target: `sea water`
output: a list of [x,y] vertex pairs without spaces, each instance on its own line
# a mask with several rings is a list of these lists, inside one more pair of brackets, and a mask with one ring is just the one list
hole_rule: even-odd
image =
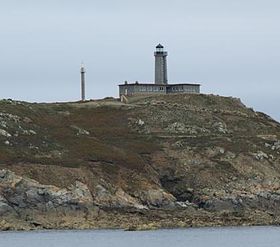
[[49,231],[27,232],[0,232],[0,246],[3,247],[93,247],[112,247],[116,246],[121,247],[176,247],[245,247],[280,247],[280,228],[276,227],[226,227],[224,228],[205,228],[183,229],[158,230],[154,231],[146,231],[132,232],[117,230],[103,230],[81,231]]

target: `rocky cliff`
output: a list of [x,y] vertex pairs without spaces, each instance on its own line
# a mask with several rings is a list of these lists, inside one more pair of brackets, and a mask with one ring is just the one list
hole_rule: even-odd
[[0,228],[4,230],[10,229],[97,228],[101,227],[139,229],[158,227],[183,227],[188,226],[280,224],[280,124],[264,114],[245,107],[239,99],[207,95],[168,95],[161,96],[130,98],[128,105],[112,99],[84,102],[41,104],[4,100],[0,101]]

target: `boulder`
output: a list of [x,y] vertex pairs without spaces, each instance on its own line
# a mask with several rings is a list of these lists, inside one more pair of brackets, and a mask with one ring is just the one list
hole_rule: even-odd
[[0,195],[6,198],[6,202],[2,200],[2,205],[4,211],[5,208],[9,209],[7,202],[15,208],[24,209],[24,208],[42,210],[48,210],[61,207],[72,209],[76,209],[89,208],[93,206],[93,199],[91,193],[86,185],[78,181],[74,184],[68,188],[59,188],[55,186],[49,185],[43,185],[34,180],[18,176],[14,173],[8,170],[0,170]]

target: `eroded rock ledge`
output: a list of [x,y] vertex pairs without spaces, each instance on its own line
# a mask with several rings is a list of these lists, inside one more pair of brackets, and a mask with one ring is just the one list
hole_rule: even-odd
[[[229,196],[222,194],[215,198],[205,198],[195,203],[176,201],[175,197],[170,194],[155,190],[150,192],[141,198],[146,205],[140,204],[138,200],[121,190],[109,195],[107,191],[97,186],[97,193],[93,196],[87,185],[77,181],[66,189],[50,185],[43,185],[34,180],[19,176],[9,170],[3,169],[0,173],[0,229],[5,230],[62,229],[120,228],[132,230],[145,230],[166,227],[185,227],[231,225],[278,225],[280,221],[279,207],[280,203],[280,191],[267,191],[256,190],[254,194],[245,194],[235,192],[235,196]],[[257,208],[252,211],[252,207]]]

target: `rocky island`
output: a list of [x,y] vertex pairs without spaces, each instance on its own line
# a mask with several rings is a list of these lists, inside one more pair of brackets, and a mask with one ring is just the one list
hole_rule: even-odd
[[0,230],[63,229],[89,229],[104,228],[145,229],[179,227],[235,225],[278,225],[280,221],[280,124],[265,114],[246,107],[239,99],[209,95],[193,95],[181,94],[131,98],[126,105],[113,98],[94,101],[66,103],[29,103],[3,99],[0,103]]

